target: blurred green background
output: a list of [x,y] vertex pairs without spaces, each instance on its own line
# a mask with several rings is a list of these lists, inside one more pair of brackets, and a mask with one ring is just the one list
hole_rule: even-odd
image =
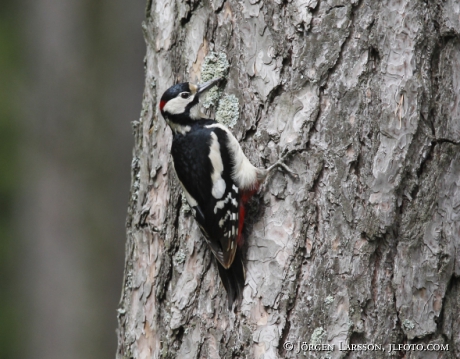
[[69,359],[114,358],[116,350],[116,308],[120,297],[124,262],[125,220],[129,191],[132,142],[131,121],[138,119],[141,107],[143,84],[143,59],[145,51],[141,28],[145,4],[144,0],[28,0],[22,1],[2,0],[0,7],[0,275],[0,358]]

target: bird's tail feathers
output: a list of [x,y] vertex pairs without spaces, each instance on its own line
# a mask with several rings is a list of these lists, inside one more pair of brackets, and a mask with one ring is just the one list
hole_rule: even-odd
[[226,270],[217,260],[217,263],[221,280],[226,290],[228,298],[228,307],[231,311],[234,301],[239,302],[242,298],[243,291],[245,283],[245,272],[242,260],[241,251],[238,247],[236,252],[234,260],[231,266]]

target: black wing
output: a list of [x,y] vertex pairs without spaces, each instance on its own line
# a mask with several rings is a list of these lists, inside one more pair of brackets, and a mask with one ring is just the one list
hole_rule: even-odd
[[[175,135],[171,150],[177,175],[182,185],[187,192],[186,196],[191,206],[194,210],[194,215],[213,253],[225,269],[229,268],[233,262],[237,248],[240,196],[238,189],[231,177],[233,165],[228,147],[227,133],[219,128],[197,127],[184,135]],[[219,191],[213,190],[215,183],[211,175],[214,171],[213,162],[210,157],[212,150],[216,156],[216,148],[224,166],[220,176],[225,184],[224,189],[220,181]]]

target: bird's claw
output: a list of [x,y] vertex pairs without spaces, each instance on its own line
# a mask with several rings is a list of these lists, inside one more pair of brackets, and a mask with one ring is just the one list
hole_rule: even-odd
[[277,162],[272,165],[267,169],[268,173],[275,169],[276,167],[280,167],[282,168],[289,174],[295,178],[299,178],[299,175],[290,168],[284,163],[286,159],[287,158],[294,153],[298,151],[295,149],[292,150],[290,150],[281,157]]

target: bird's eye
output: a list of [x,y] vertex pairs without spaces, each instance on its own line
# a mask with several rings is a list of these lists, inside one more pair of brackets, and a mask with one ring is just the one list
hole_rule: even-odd
[[188,96],[191,95],[187,92],[184,92],[180,94],[182,98],[186,99],[190,97]]

